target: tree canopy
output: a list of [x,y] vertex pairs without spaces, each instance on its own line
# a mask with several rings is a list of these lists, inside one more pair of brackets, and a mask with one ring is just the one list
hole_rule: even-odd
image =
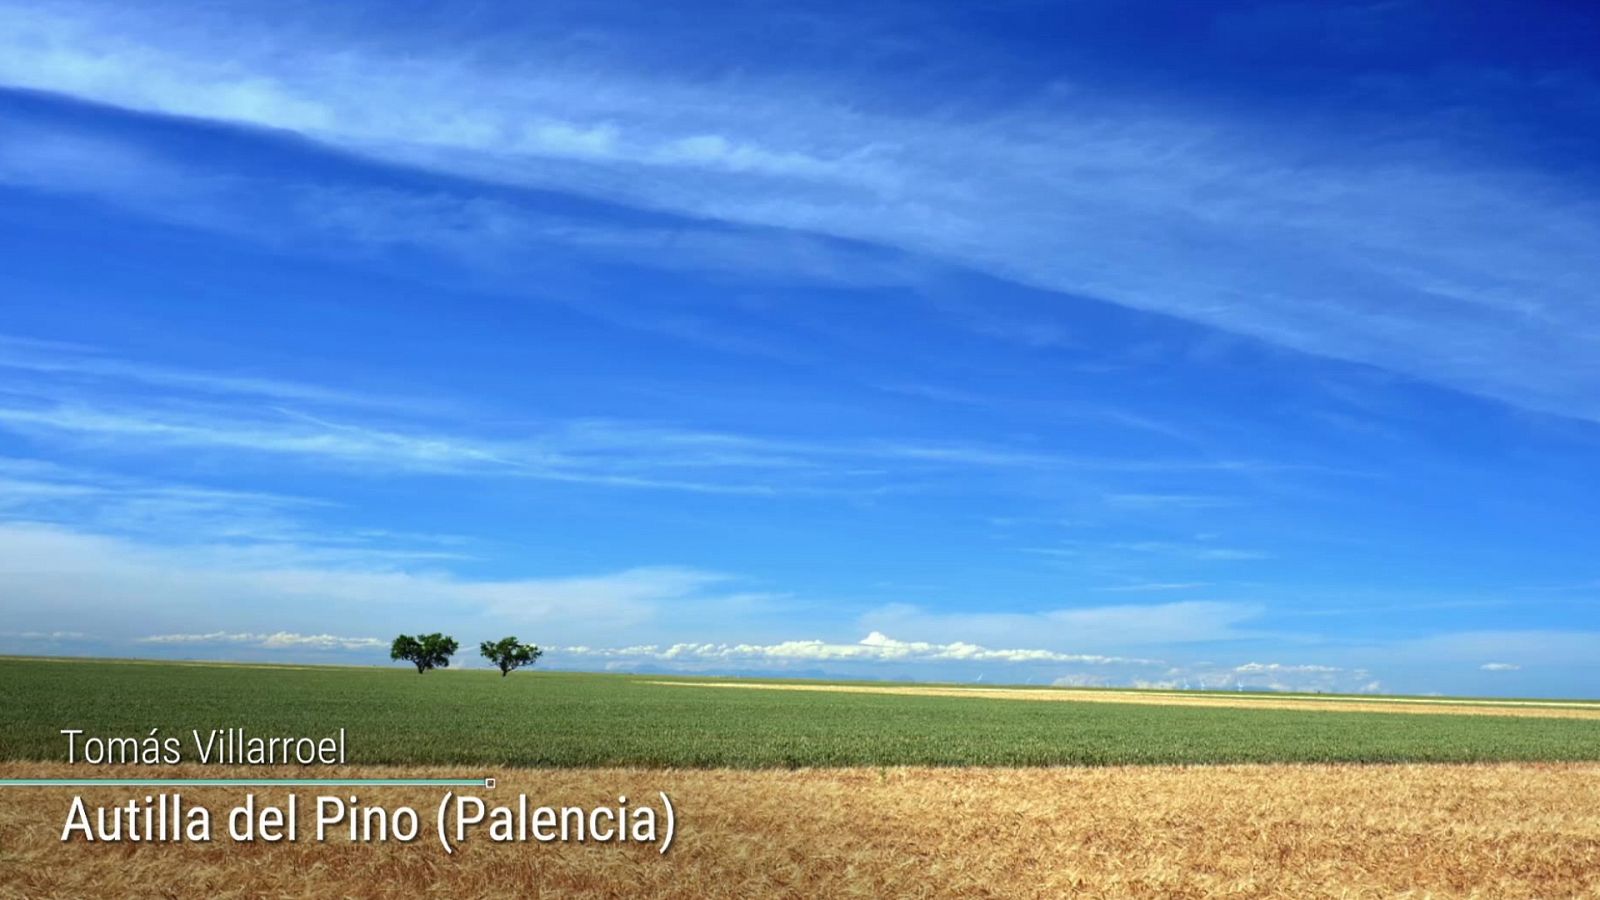
[[409,661],[417,667],[418,675],[431,669],[448,667],[450,658],[457,650],[459,645],[454,638],[440,633],[412,636],[403,634],[396,637],[391,647],[391,659]]
[[480,646],[482,656],[498,667],[503,678],[511,671],[526,665],[532,665],[544,652],[536,645],[520,643],[515,636],[509,636],[497,641],[483,641]]

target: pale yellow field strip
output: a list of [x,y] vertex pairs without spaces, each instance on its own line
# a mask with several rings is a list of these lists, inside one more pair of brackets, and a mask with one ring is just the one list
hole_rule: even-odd
[[1554,701],[1460,701],[1427,698],[1277,697],[1259,695],[1237,696],[1223,692],[1204,694],[1103,690],[976,688],[947,686],[820,684],[733,682],[647,681],[651,685],[764,690],[833,692],[917,696],[940,696],[1052,702],[1082,702],[1271,709],[1301,709],[1305,710],[1600,719],[1600,705]]
[[[678,837],[665,857],[645,846],[468,843],[450,857],[428,840],[408,844],[62,844],[58,837],[73,793],[95,803],[125,802],[143,789],[31,790],[0,793],[0,898],[83,897],[473,897],[814,898],[818,897],[1039,898],[1600,897],[1600,764],[1511,764],[1478,766],[1242,766],[1012,769],[907,768],[778,771],[682,770],[501,770],[485,801],[592,805],[667,791],[678,811]],[[473,777],[483,770],[364,767],[316,772],[331,777]],[[406,788],[362,792],[362,802],[432,810],[440,789]],[[241,789],[184,790],[183,801],[223,810],[242,801]],[[0,778],[83,775],[58,764],[0,764]],[[171,776],[265,776],[273,770],[163,768]],[[257,789],[258,802],[282,802],[285,791]],[[147,775],[149,771],[107,771],[98,775]]]

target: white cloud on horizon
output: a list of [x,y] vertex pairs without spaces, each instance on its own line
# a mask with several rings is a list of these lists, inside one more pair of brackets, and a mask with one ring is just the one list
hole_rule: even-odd
[[[1476,653],[1471,665],[1492,672],[1518,671],[1518,662],[1482,663],[1484,647],[1539,648],[1554,665],[1592,665],[1593,632],[1447,632],[1340,650],[1329,662],[1275,661],[1252,650],[1250,661],[1234,664],[1189,662],[1199,654],[1233,656],[1235,646],[1296,646],[1305,635],[1254,633],[1249,626],[1260,610],[1237,604],[1192,603],[1064,609],[1032,614],[931,613],[912,607],[886,607],[855,620],[869,635],[855,644],[817,640],[740,640],[741,635],[781,634],[794,626],[781,598],[743,592],[730,576],[684,568],[649,567],[581,577],[472,580],[440,572],[409,572],[296,561],[292,550],[268,556],[237,547],[160,547],[44,525],[0,522],[0,615],[14,629],[0,634],[6,652],[28,652],[38,642],[109,649],[200,647],[274,652],[353,653],[380,659],[383,642],[372,635],[436,629],[468,637],[512,632],[550,647],[552,664],[625,668],[644,664],[685,671],[820,671],[832,676],[871,675],[885,665],[908,678],[951,678],[980,666],[1002,665],[1013,679],[1083,685],[1350,692],[1379,692],[1383,684],[1370,668],[1403,675],[1407,692],[1421,693],[1456,661]],[[71,623],[96,622],[94,635],[70,628]],[[837,631],[852,622],[817,622],[812,626]]]
[[136,639],[139,643],[158,644],[223,644],[250,645],[265,649],[362,650],[389,647],[389,642],[377,638],[357,637],[344,637],[325,634],[307,635],[281,631],[270,633],[224,632],[219,631],[203,634],[168,634],[148,636]]
[[1367,669],[1314,664],[1271,663],[1250,662],[1229,668],[1206,664],[1179,665],[1156,677],[1131,679],[1132,686],[1149,689],[1184,690],[1262,690],[1280,692],[1327,693],[1380,693],[1384,685]]
[[[963,680],[971,675],[971,663],[1005,663],[1012,674],[1001,676],[1001,683],[1017,683],[1025,673],[1047,672],[1059,664],[1095,666],[1101,671],[1078,671],[1044,676],[1053,687],[1122,687],[1177,690],[1256,690],[1335,693],[1378,693],[1383,685],[1367,670],[1316,664],[1248,663],[1229,668],[1206,664],[1169,665],[1158,659],[1108,656],[1035,649],[994,649],[962,641],[945,644],[900,641],[874,631],[858,643],[847,644],[813,640],[791,640],[773,644],[683,643],[668,646],[651,644],[623,647],[549,646],[551,663],[572,668],[574,659],[601,661],[609,671],[645,665],[688,673],[703,671],[785,672],[798,663],[813,673],[819,664],[838,664],[825,672],[832,677],[873,676],[876,666],[889,663],[956,663],[960,668],[944,667],[936,680]],[[904,677],[908,670],[896,669]]]
[[1257,609],[1236,604],[1190,603],[1057,610],[1029,615],[929,614],[907,605],[882,608],[859,619],[893,624],[863,628],[867,637],[853,644],[811,640],[748,641],[728,637],[787,630],[786,598],[746,591],[728,575],[681,567],[642,567],[594,576],[474,580],[439,571],[397,569],[386,556],[364,561],[355,554],[331,564],[325,556],[292,545],[161,545],[39,523],[0,522],[0,614],[22,631],[46,634],[68,621],[96,621],[104,644],[108,635],[145,635],[144,639],[125,638],[145,647],[233,646],[289,652],[300,649],[381,650],[372,634],[440,629],[456,633],[512,632],[552,646],[552,656],[673,666],[751,668],[805,664],[1007,665],[1033,673],[1063,666],[1107,666],[1159,671],[1166,666],[1152,652],[1128,653],[1105,648],[1125,644],[1164,651],[1196,642],[1238,638]]
[[552,654],[613,659],[634,658],[664,661],[729,662],[864,661],[923,662],[994,662],[1017,663],[1063,662],[1101,665],[1160,665],[1160,660],[1068,653],[1039,649],[995,649],[960,641],[943,644],[900,641],[874,631],[855,644],[831,643],[819,640],[795,640],[765,645],[748,644],[680,643],[665,647],[650,645],[616,648],[597,648],[585,646],[551,647]]
[[1110,676],[1102,674],[1080,673],[1075,673],[1070,675],[1060,676],[1052,680],[1051,686],[1067,688],[1098,687],[1107,687],[1112,686],[1112,680]]

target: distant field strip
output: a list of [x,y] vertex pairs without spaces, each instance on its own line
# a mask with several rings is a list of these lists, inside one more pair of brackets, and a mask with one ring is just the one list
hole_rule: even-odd
[[[469,844],[451,858],[430,841],[354,845],[347,843],[96,845],[59,841],[64,812],[74,793],[93,803],[125,802],[135,792],[117,789],[16,791],[0,801],[0,900],[46,897],[405,897],[496,896],[692,898],[806,897],[1043,898],[1536,898],[1600,896],[1600,764],[1489,764],[1050,768],[846,768],[791,771],[608,769],[502,770],[495,790],[475,793],[491,803],[511,803],[523,792],[535,803],[591,805],[666,791],[679,813],[675,842],[664,857],[651,846]],[[398,788],[360,795],[363,801],[431,810],[444,789]],[[347,777],[478,776],[479,769],[354,767],[336,772]],[[184,801],[220,811],[241,801],[243,791],[208,788],[182,792]],[[60,764],[3,763],[0,777],[47,777],[71,772]],[[288,791],[255,790],[260,802],[279,803]],[[222,775],[293,775],[294,771],[248,769]],[[185,766],[174,775],[219,774]]]
[[68,745],[61,728],[82,728],[87,735],[144,737],[154,729],[183,741],[186,758],[194,758],[192,731],[236,727],[258,736],[324,737],[347,728],[349,763],[365,765],[444,765],[525,768],[643,767],[772,769],[868,766],[1089,766],[1247,763],[1600,761],[1600,711],[1526,704],[1400,703],[1348,699],[1036,689],[981,689],[926,685],[832,685],[544,672],[457,671],[420,675],[405,667],[291,667],[140,663],[99,660],[47,661],[0,658],[0,760],[64,760]]
[[1033,701],[1075,702],[1243,708],[1313,710],[1353,712],[1406,713],[1600,719],[1600,704],[1571,701],[1507,700],[1461,700],[1442,698],[1276,696],[1257,694],[1244,695],[1112,690],[956,687],[952,686],[833,684],[662,680],[648,683],[661,686],[793,691],[810,691],[913,696],[961,697]]

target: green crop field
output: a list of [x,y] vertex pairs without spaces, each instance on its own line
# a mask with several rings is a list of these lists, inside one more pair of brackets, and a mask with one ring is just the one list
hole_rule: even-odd
[[255,666],[116,661],[0,659],[0,760],[64,760],[66,727],[97,736],[178,735],[190,755],[189,730],[240,727],[257,736],[319,737],[347,728],[350,763],[462,763],[511,766],[797,767],[859,765],[1057,765],[1143,763],[1600,760],[1600,718],[1559,718],[1174,706],[1108,702],[1031,702],[990,698],[734,689],[653,684],[659,677],[527,672],[503,679],[491,671],[447,671],[418,676],[409,669]]

